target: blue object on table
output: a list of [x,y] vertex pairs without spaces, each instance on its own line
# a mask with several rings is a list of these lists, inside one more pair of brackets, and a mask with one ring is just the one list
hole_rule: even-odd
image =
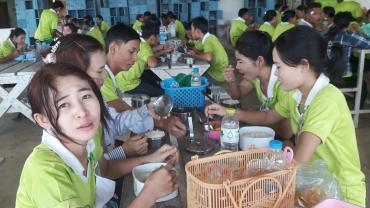
[[183,107],[194,108],[204,108],[205,106],[205,95],[201,92],[205,90],[208,85],[208,80],[204,77],[201,78],[202,83],[200,86],[188,87],[173,87],[179,84],[177,82],[176,80],[172,78],[166,79],[161,81],[161,88],[163,88],[165,92],[165,94],[169,95],[172,99],[175,108]]
[[17,57],[16,56],[15,61],[29,61],[36,62],[36,58],[37,59],[34,51],[28,51],[30,52],[25,52]]

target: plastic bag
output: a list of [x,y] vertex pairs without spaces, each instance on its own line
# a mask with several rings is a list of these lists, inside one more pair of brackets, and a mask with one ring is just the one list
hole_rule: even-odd
[[317,160],[306,164],[298,166],[297,171],[296,183],[296,187],[295,208],[312,207],[316,205],[325,199],[329,198],[342,199],[339,185],[336,180],[334,176],[330,173],[328,169],[325,161],[321,160]]

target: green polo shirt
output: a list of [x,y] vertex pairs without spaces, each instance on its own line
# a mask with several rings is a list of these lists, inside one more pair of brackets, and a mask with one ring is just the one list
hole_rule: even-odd
[[279,25],[277,24],[281,23],[281,17],[282,15],[280,11],[276,10],[275,9],[276,15],[276,24]]
[[177,20],[175,20],[176,33],[176,37],[179,39],[185,39],[186,33],[185,29],[181,21]]
[[243,21],[238,18],[239,19],[234,20],[231,26],[230,31],[230,40],[233,47],[237,46],[236,45],[236,43],[239,38],[247,29],[248,28],[245,22],[246,21]]
[[99,29],[98,26],[94,26],[91,30],[90,28],[90,31],[89,31],[85,34],[88,35],[94,38],[100,42],[104,49],[105,47],[105,41],[104,37],[102,33]]
[[43,11],[40,18],[38,27],[37,28],[35,34],[35,39],[42,41],[52,41],[53,37],[51,30],[57,29],[58,23],[58,15],[54,10],[46,9],[48,10],[43,10]]
[[104,72],[104,80],[103,84],[100,89],[100,90],[105,101],[108,102],[120,99],[119,95],[117,94],[117,90],[112,80],[109,75],[105,70]]
[[3,42],[0,46],[0,58],[2,58],[7,57],[13,53],[16,49],[14,45],[9,38]]
[[128,91],[135,89],[141,82],[141,77],[144,71],[147,68],[148,58],[155,55],[149,43],[142,41],[141,41],[140,45],[140,49],[137,55],[137,59],[135,63],[129,70],[120,72],[116,75],[116,79],[119,87],[121,90]]
[[[345,98],[340,90],[333,85],[329,84],[317,93],[303,116],[303,123],[302,132],[308,132],[320,138],[321,143],[310,158],[311,161],[322,159],[327,163],[329,171],[334,175],[339,182],[342,194],[347,201],[364,207],[366,194],[365,177],[361,170],[359,155],[357,146],[355,130],[351,115]],[[282,116],[289,119],[293,133],[297,133],[298,118],[297,103],[293,96],[293,92],[289,92],[288,96],[284,96],[275,106],[276,112]]]
[[188,43],[189,45],[194,47],[195,48],[200,51],[203,51],[203,46],[201,42],[202,41],[197,40],[189,39]]
[[259,28],[260,32],[261,31],[267,32],[270,36],[272,38],[274,34],[275,29],[270,23],[266,23],[266,22],[262,24]]
[[[276,81],[274,85],[274,91],[272,99],[267,103],[267,107],[271,109],[278,101],[283,95],[284,97],[287,92],[285,92],[281,87],[281,83],[278,81]],[[256,79],[255,79],[251,81],[251,82],[254,87],[258,100],[262,105],[264,101],[264,94],[261,88],[260,81]]]
[[229,62],[227,54],[224,48],[216,36],[212,34],[211,34],[204,40],[203,47],[203,52],[206,53],[210,52],[214,55],[210,63],[210,68],[205,72],[208,74],[214,79],[217,81],[222,82],[224,81],[224,72],[227,67]]
[[351,13],[354,18],[358,18],[362,16],[362,13],[361,6],[358,2],[352,1],[344,1],[340,3],[339,3],[334,7],[335,9],[336,15],[339,12],[347,12],[345,11],[351,12]]
[[335,8],[335,7],[337,4],[337,0],[315,0],[315,2],[317,2],[321,4],[321,8],[325,8],[323,7],[329,6]]
[[138,20],[136,20],[133,25],[132,28],[136,31],[141,31],[141,28],[143,23]]
[[107,33],[111,26],[107,23],[104,21],[102,21],[100,28],[101,31],[105,33]]
[[16,207],[19,208],[41,208],[58,207],[62,208],[67,207],[94,207],[96,197],[95,172],[95,165],[96,161],[93,156],[90,156],[88,161],[89,165],[88,175],[86,181],[83,181],[79,175],[75,174],[74,170],[70,167],[53,151],[46,144],[41,144],[36,146],[31,154],[27,159],[24,165],[21,175],[18,190],[16,196]]
[[294,27],[295,25],[292,24],[287,22],[282,22],[280,23],[279,23],[275,29],[274,34],[272,38],[272,41],[275,41],[281,34],[290,29]]

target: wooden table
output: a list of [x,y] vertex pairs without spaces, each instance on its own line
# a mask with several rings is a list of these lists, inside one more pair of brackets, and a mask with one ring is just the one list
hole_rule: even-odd
[[[179,166],[176,168],[179,174],[178,178],[180,182],[179,193],[177,197],[171,200],[163,202],[156,203],[154,207],[157,208],[187,208],[187,188],[186,181],[185,164],[189,161],[194,154],[190,153],[185,150],[186,145],[188,141],[188,138],[175,139],[175,137],[166,135],[166,143],[172,144],[178,147],[180,152],[180,157]],[[131,174],[124,177],[124,181],[122,194],[121,205],[120,207],[127,207],[132,202],[135,197],[133,189],[133,179]],[[203,138],[204,134],[202,127],[199,122],[196,122],[194,131],[195,135],[195,138]],[[200,155],[200,157],[210,156],[219,151],[219,144],[209,140],[209,144],[215,148],[211,152],[205,155]],[[193,120],[196,121],[196,119]]]
[[[32,121],[33,120],[30,107],[22,100],[21,93],[25,90],[36,71],[43,65],[42,61],[34,62],[27,61],[23,62],[12,61],[4,64],[0,64],[0,117],[7,113],[12,113],[17,112],[21,113]],[[5,85],[11,86],[9,91],[4,88],[4,84]]]
[[208,62],[194,60],[194,65],[193,63],[192,68],[190,66],[184,62],[179,61],[173,64],[169,65],[168,62],[159,62],[157,67],[151,68],[149,69],[155,73],[160,79],[164,80],[163,79],[171,78],[170,75],[174,77],[180,73],[189,74],[191,73],[193,68],[197,67],[201,76],[209,67],[210,66]]

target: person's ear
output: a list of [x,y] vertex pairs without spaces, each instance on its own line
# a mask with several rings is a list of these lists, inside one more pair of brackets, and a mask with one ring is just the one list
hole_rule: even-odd
[[43,128],[44,129],[48,130],[52,128],[52,126],[48,118],[44,115],[39,113],[35,113],[33,116],[33,117],[37,124]]
[[108,47],[108,53],[112,54],[113,55],[117,53],[118,51],[118,46],[116,42],[114,41],[110,43]]
[[308,60],[304,58],[302,59],[301,60],[299,65],[302,66],[299,68],[302,68],[302,72],[308,72],[306,71],[310,70],[310,64]]
[[263,67],[263,66],[265,63],[265,61],[263,57],[262,56],[258,56],[256,60],[256,66],[259,68]]

